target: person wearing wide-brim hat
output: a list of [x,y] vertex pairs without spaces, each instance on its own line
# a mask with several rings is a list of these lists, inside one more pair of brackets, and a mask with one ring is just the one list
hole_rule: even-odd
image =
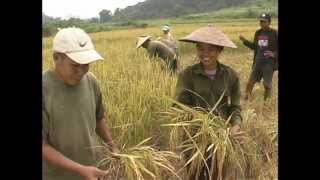
[[[197,56],[200,62],[188,67],[179,74],[176,89],[175,99],[178,101],[191,107],[199,106],[208,110],[209,111],[218,103],[216,111],[214,113],[227,120],[231,116],[230,124],[232,133],[240,132],[240,125],[242,121],[240,101],[240,87],[238,74],[231,68],[219,62],[219,55],[223,52],[224,47],[237,48],[237,47],[223,32],[212,26],[198,28],[190,34],[178,40],[180,41],[187,42],[196,44]],[[199,179],[206,179],[202,172]],[[220,97],[222,97],[221,101],[218,104]],[[195,177],[191,177],[191,179],[196,179]]]
[[151,38],[153,37],[147,35],[143,36],[138,37],[136,48],[138,48],[142,47],[146,49],[149,55],[149,59],[153,59],[157,57],[161,58],[166,64],[169,70],[173,71],[174,73],[177,69],[177,55],[174,48],[172,48],[165,43],[161,41],[157,40],[152,40]]
[[278,39],[277,30],[270,27],[271,22],[271,18],[270,14],[263,13],[259,16],[260,26],[261,28],[256,31],[254,35],[254,39],[252,43],[246,39],[242,35],[238,36],[245,46],[253,50],[254,50],[254,54],[252,68],[251,72],[250,77],[247,83],[246,88],[245,100],[248,100],[250,96],[254,86],[256,82],[260,82],[262,78],[265,91],[264,92],[264,100],[265,100],[271,97],[272,81],[274,71],[278,71],[278,59],[277,55],[278,47]]

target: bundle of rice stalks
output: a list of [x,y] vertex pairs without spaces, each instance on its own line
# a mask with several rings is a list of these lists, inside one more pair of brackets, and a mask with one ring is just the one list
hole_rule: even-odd
[[200,108],[190,108],[178,102],[172,101],[179,107],[173,107],[167,112],[163,112],[163,118],[167,120],[171,120],[172,123],[164,124],[161,126],[167,126],[171,127],[170,132],[170,143],[173,151],[180,151],[186,158],[186,162],[184,167],[187,167],[189,178],[194,177],[195,180],[203,172],[203,168],[207,170],[207,176],[211,179],[225,179],[225,174],[236,173],[243,177],[245,173],[245,168],[251,163],[256,165],[259,160],[256,154],[257,145],[255,143],[250,137],[243,135],[247,142],[243,145],[237,140],[236,135],[232,135],[230,131],[229,118],[227,121],[218,116],[214,115],[212,112],[207,112]]
[[105,143],[103,147],[104,151],[104,156],[102,160],[98,163],[98,166],[103,169],[106,169],[107,175],[104,179],[113,179],[117,180],[121,179],[132,180],[150,180],[152,179],[157,180],[161,180],[165,176],[170,174],[180,179],[176,172],[175,168],[172,164],[177,160],[181,158],[174,153],[169,151],[161,151],[157,150],[150,146],[143,145],[152,138],[148,138],[140,143],[133,147],[127,148],[123,146],[120,151],[122,153],[114,153],[110,152],[109,148]]

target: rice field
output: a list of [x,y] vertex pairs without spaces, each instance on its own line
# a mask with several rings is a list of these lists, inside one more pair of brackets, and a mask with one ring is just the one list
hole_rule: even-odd
[[[90,70],[96,76],[100,83],[103,96],[103,102],[106,108],[107,123],[112,129],[113,138],[119,145],[129,147],[135,146],[147,138],[151,138],[147,143],[162,150],[171,150],[169,136],[171,129],[162,125],[169,122],[162,115],[163,112],[169,112],[172,104],[171,98],[173,97],[177,80],[176,75],[171,75],[161,67],[161,61],[149,61],[145,48],[136,49],[135,45],[138,36],[147,34],[152,36],[154,40],[162,34],[160,27],[151,27],[149,28],[141,29],[119,30],[90,34],[97,50],[105,59],[90,65]],[[252,100],[248,102],[241,101],[242,107],[243,124],[242,127],[254,141],[264,162],[254,167],[249,167],[259,173],[252,179],[277,179],[277,165],[278,161],[277,154],[278,113],[277,108],[278,100],[278,76],[275,72],[273,82],[273,94],[271,100],[264,104],[263,99],[263,88],[262,84],[258,84],[254,87]],[[239,74],[242,94],[244,94],[246,82],[250,74],[253,52],[242,45],[238,37],[241,34],[248,39],[252,40],[255,30],[260,27],[256,21],[238,21],[233,22],[229,20],[225,22],[210,23],[225,32],[238,47],[237,49],[231,49],[225,48],[220,57],[220,62],[230,66],[236,70]],[[195,63],[195,47],[193,44],[178,42],[178,46],[180,55],[179,64],[180,70]],[[196,29],[208,25],[199,23],[197,24],[180,24],[172,25],[172,34],[176,40],[186,35]],[[43,71],[53,67],[52,48],[52,38],[43,38]],[[271,26],[277,28],[276,21],[273,21]]]

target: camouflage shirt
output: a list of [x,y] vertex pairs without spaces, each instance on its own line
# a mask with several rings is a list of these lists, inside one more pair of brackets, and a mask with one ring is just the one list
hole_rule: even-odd
[[209,109],[213,108],[220,98],[221,97],[223,98],[218,105],[215,113],[226,119],[232,114],[230,122],[233,124],[240,124],[242,120],[241,114],[240,97],[240,86],[238,74],[234,70],[229,67],[218,62],[217,66],[217,70],[214,79],[210,79],[202,67],[201,63],[196,64],[189,67],[179,74],[178,80],[176,88],[176,93],[175,97],[177,101],[192,107],[198,106]]

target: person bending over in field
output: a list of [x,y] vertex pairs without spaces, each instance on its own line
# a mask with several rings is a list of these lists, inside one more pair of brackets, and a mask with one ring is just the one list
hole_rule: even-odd
[[151,36],[140,36],[138,39],[136,48],[138,48],[142,47],[146,49],[149,55],[150,59],[153,59],[157,57],[161,58],[165,63],[169,70],[173,71],[171,72],[176,72],[177,68],[177,55],[175,52],[176,50],[167,45],[163,42],[156,40],[151,40]]
[[42,88],[43,95],[42,118],[43,127],[42,132],[43,180],[96,180],[106,174],[95,166],[101,155],[95,147],[97,146],[95,134],[99,135],[104,141],[109,144],[113,152],[118,153],[119,149],[112,139],[110,131],[105,122],[104,109],[100,88],[97,80],[93,74],[88,72],[90,63],[103,59],[95,50],[89,35],[79,28],[66,28],[60,30],[56,35],[53,41],[53,57],[55,66],[53,70],[49,70],[43,73]]
[[272,80],[274,71],[278,70],[278,59],[277,55],[278,47],[278,42],[277,31],[270,27],[271,21],[271,15],[264,13],[260,15],[260,29],[255,32],[254,38],[254,42],[247,41],[242,35],[238,36],[245,46],[253,50],[254,50],[254,55],[252,67],[251,74],[246,86],[245,100],[248,100],[251,93],[256,82],[260,82],[263,77],[263,83],[265,91],[264,92],[264,100],[265,100],[271,97]]
[[[218,103],[215,113],[224,119],[228,119],[231,115],[230,125],[231,123],[231,133],[236,133],[240,131],[240,125],[242,121],[240,101],[240,87],[238,74],[230,67],[219,62],[219,57],[225,47],[237,48],[236,46],[224,33],[212,26],[198,28],[190,34],[178,40],[180,41],[196,43],[197,57],[200,62],[188,67],[179,74],[176,89],[175,100],[191,107],[201,107],[209,111]],[[198,178],[202,180],[208,179],[208,172],[204,166],[200,177],[193,176],[189,178],[193,180]],[[212,175],[213,179],[217,178],[217,171],[215,170]],[[193,157],[189,153],[186,158]],[[222,100],[218,102],[221,96]]]
[[176,43],[166,39],[160,38],[159,41],[160,41],[169,47],[174,50],[175,56],[177,58],[175,58],[177,61],[178,63],[179,55],[179,51],[177,46]]

